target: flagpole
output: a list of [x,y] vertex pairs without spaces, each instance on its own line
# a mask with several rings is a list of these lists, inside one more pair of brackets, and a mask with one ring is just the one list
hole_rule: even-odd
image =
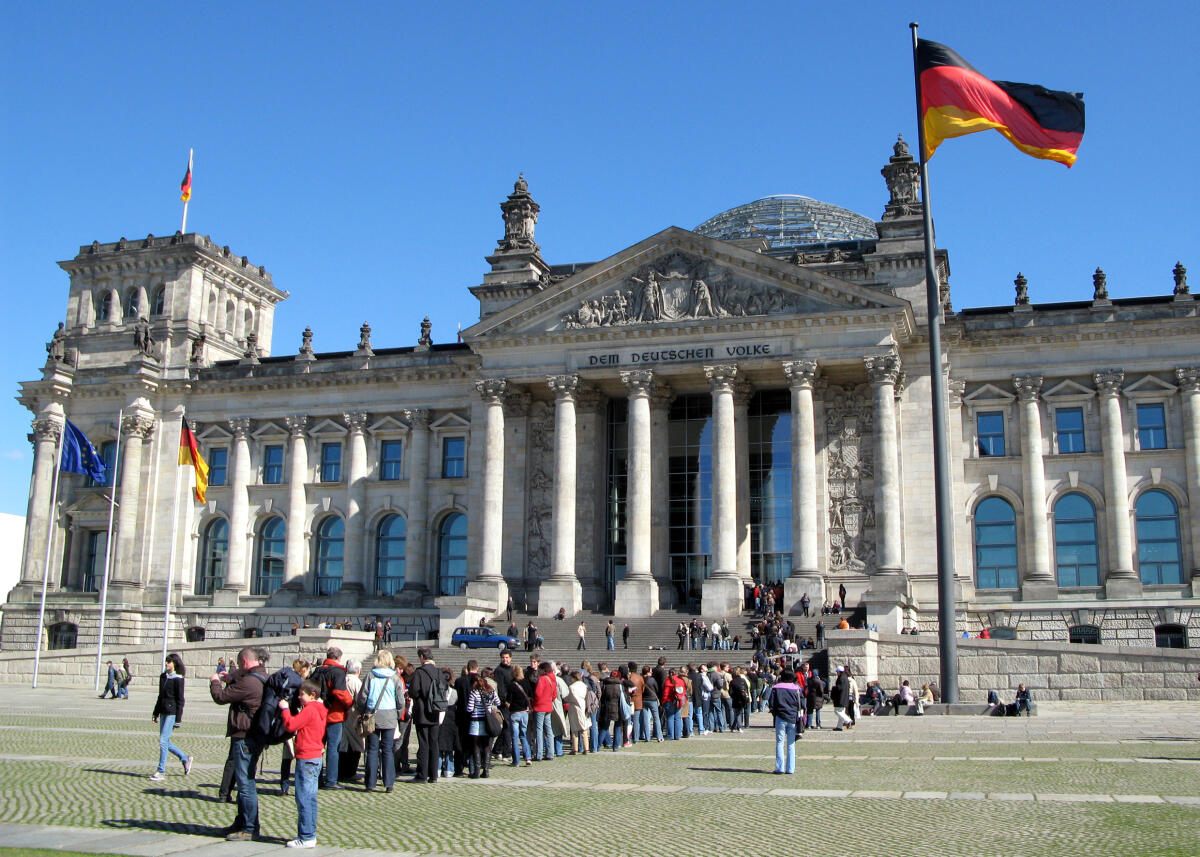
[[[189,200],[184,200],[181,229],[181,233],[186,233],[187,216],[188,212],[188,207],[190,200],[190,191],[189,194]],[[189,147],[189,154],[188,175],[191,179],[193,167],[193,157],[194,149]]]
[[43,575],[36,643],[32,688],[36,690],[38,681],[48,584],[50,556],[55,522],[55,509],[62,462],[62,451],[66,433],[66,418],[64,413],[61,425],[59,441],[56,450],[50,507],[47,523],[47,533],[43,567]]
[[943,308],[935,255],[930,193],[918,55],[918,22],[910,23],[913,53],[924,239],[933,430],[938,588],[938,608],[941,696],[946,703],[957,703],[959,699],[953,542],[951,528],[953,510],[948,436],[947,385],[941,354],[941,331]]
[[119,412],[110,490],[110,505],[107,530],[104,571],[101,585],[99,629],[95,667],[95,690],[100,689],[102,656],[106,621],[107,591],[112,559],[112,532],[116,500],[117,480],[121,451],[121,439],[123,412],[123,407]]
[[164,624],[162,646],[161,661],[165,661],[167,653],[169,634],[172,596],[174,579],[174,566],[176,550],[178,521],[179,515],[179,496],[180,474],[182,467],[176,465],[175,482],[173,494],[171,542],[169,551],[168,568],[164,613]]

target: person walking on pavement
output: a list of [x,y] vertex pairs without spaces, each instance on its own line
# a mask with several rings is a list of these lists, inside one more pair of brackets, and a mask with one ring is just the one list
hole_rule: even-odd
[[170,653],[165,660],[165,671],[160,675],[158,695],[152,714],[152,721],[159,725],[160,735],[159,739],[160,747],[159,759],[156,772],[150,776],[150,781],[164,781],[168,754],[174,754],[182,763],[184,775],[190,773],[192,763],[190,758],[171,742],[171,735],[176,725],[181,722],[184,704],[184,675],[186,671],[181,656],[176,653]]
[[111,694],[111,699],[117,699],[117,670],[114,666],[111,660],[107,662],[107,680],[104,690],[98,697],[103,700],[107,695]]

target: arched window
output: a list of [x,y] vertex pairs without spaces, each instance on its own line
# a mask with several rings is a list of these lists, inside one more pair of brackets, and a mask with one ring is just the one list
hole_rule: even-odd
[[48,631],[48,648],[52,650],[75,649],[77,645],[77,625],[70,623],[62,622],[49,626]]
[[1136,525],[1138,562],[1141,581],[1149,585],[1182,583],[1181,547],[1177,505],[1169,494],[1161,490],[1150,490],[1143,493],[1136,502]]
[[1096,512],[1091,500],[1079,493],[1069,493],[1060,498],[1054,506],[1054,526],[1057,578],[1059,587],[1099,586]]
[[320,595],[328,595],[338,591],[342,584],[344,564],[344,538],[345,526],[343,520],[336,516],[329,516],[320,523],[317,533],[315,554],[316,560],[316,592]]
[[244,323],[243,332],[245,336],[252,332],[255,332],[254,323],[254,313],[252,309],[247,308],[244,313],[243,319]]
[[1092,625],[1081,625],[1079,626],[1073,626],[1068,629],[1069,642],[1076,644],[1100,644],[1100,629]]
[[98,305],[97,317],[98,321],[106,321],[110,320],[112,313],[112,292],[106,289],[100,297]]
[[138,315],[139,305],[139,290],[133,287],[127,294],[125,299],[124,316],[127,319],[136,319]]
[[282,586],[285,550],[286,524],[282,518],[275,515],[266,521],[260,529],[258,541],[258,551],[255,568],[254,595],[270,595]]
[[1015,513],[1012,506],[1003,498],[992,496],[983,500],[976,508],[974,517],[976,584],[979,589],[1010,589],[1018,587],[1018,569]]
[[387,596],[393,595],[403,587],[406,573],[406,519],[397,514],[389,514],[379,524],[376,543],[376,591],[378,595]]
[[1188,648],[1188,644],[1186,628],[1179,624],[1165,624],[1155,627],[1155,642],[1157,648]]
[[229,531],[228,522],[221,517],[210,522],[204,530],[200,560],[200,566],[195,588],[196,594],[204,595],[212,593],[224,584],[228,559]]
[[235,326],[235,314],[236,310],[235,305],[232,301],[228,301],[226,305],[226,310],[225,314],[226,318],[225,330],[232,334]]
[[467,558],[467,517],[460,513],[453,513],[444,519],[439,529],[439,571],[440,595],[458,595],[462,593],[466,582]]
[[165,286],[159,285],[154,292],[152,304],[152,315],[157,316],[162,316],[165,311]]

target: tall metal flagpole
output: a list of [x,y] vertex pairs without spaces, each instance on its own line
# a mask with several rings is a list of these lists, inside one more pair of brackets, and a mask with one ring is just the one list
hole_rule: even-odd
[[[190,191],[189,194],[189,199],[184,201],[181,229],[181,233],[186,233],[186,227],[188,210],[188,206],[190,199]],[[189,148],[189,154],[188,175],[190,179],[192,177],[193,163],[193,157],[194,149]]]
[[43,567],[43,575],[36,641],[35,659],[32,684],[32,688],[36,689],[38,681],[48,584],[50,556],[55,523],[55,511],[62,460],[62,451],[66,433],[66,417],[64,412],[61,425],[59,442],[56,448],[56,456],[54,462],[54,475],[49,513],[47,523],[47,533]]
[[110,505],[107,530],[104,571],[101,585],[99,631],[95,667],[95,690],[100,690],[101,670],[106,620],[107,588],[110,576],[112,557],[112,532],[116,500],[117,480],[121,451],[121,440],[123,408],[119,410],[112,476],[112,483],[110,487]]
[[167,653],[174,578],[174,568],[177,538],[177,530],[179,514],[179,496],[180,472],[183,468],[177,461],[173,494],[171,542],[169,551],[168,574],[165,598],[163,639],[162,637],[162,651],[160,661],[165,661]]
[[924,245],[926,261],[926,283],[934,449],[935,507],[938,578],[938,603],[940,670],[942,697],[948,704],[959,701],[953,544],[950,523],[953,512],[948,437],[947,386],[941,352],[941,328],[943,317],[940,282],[937,276],[929,182],[918,57],[918,22],[911,25],[920,162],[920,178],[924,226]]

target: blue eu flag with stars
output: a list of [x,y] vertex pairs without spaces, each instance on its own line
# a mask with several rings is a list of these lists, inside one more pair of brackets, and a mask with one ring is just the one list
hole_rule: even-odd
[[90,476],[97,483],[104,483],[106,465],[93,445],[79,428],[68,420],[65,423],[65,435],[62,446],[61,471]]

